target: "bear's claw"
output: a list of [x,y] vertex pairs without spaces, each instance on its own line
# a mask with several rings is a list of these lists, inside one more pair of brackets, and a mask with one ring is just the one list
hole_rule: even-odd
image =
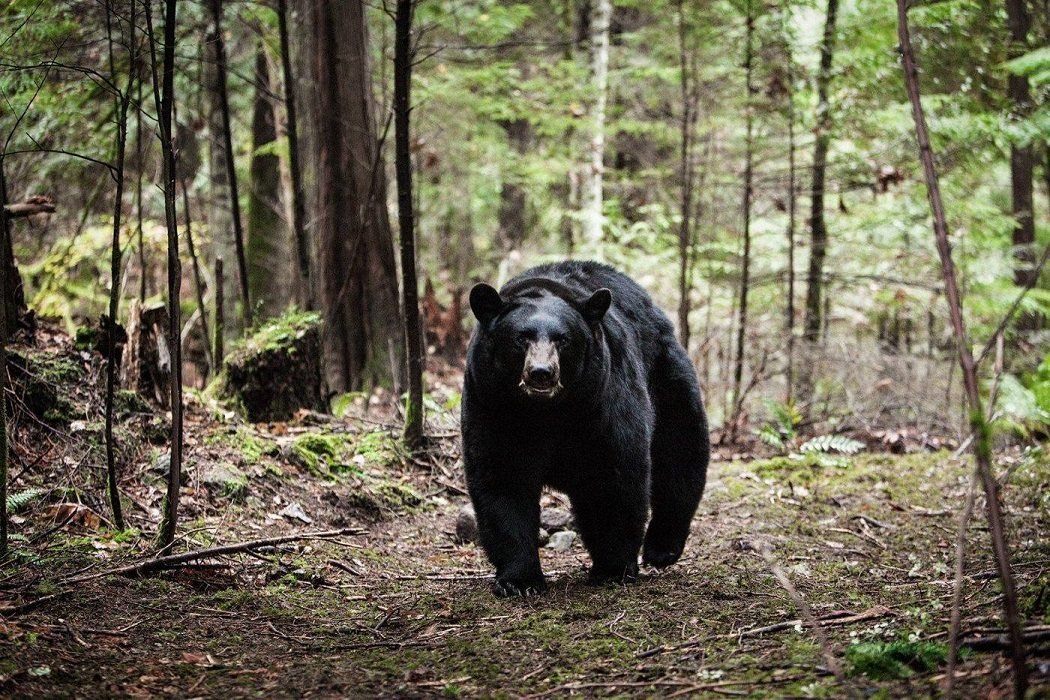
[[532,595],[538,595],[546,590],[546,582],[543,578],[538,579],[524,580],[504,578],[497,578],[494,584],[494,591],[497,596],[506,598],[513,597],[526,597]]

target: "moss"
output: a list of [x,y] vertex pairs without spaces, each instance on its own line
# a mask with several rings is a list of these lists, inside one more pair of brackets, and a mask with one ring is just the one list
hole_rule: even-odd
[[[851,675],[864,675],[873,680],[901,679],[911,677],[917,672],[931,672],[947,661],[948,645],[926,642],[895,641],[854,644],[847,647],[845,655]],[[960,656],[965,657],[966,649],[960,649]]]
[[240,455],[242,464],[247,466],[256,465],[265,455],[276,455],[280,452],[276,445],[261,438],[247,428],[240,427],[226,431],[214,434],[205,439],[205,444],[211,446],[224,446],[234,450]]

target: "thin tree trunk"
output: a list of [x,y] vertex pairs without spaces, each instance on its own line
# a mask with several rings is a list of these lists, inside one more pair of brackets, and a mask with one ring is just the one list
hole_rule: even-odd
[[224,360],[224,339],[225,325],[224,302],[225,277],[224,272],[224,260],[218,256],[215,260],[215,292],[214,296],[215,310],[214,359],[216,371],[221,371]]
[[244,234],[241,216],[235,161],[235,153],[233,147],[227,81],[227,62],[224,37],[222,28],[223,0],[209,0],[214,28],[216,59],[216,74],[222,124],[223,149],[225,154],[226,175],[230,198],[230,208],[240,288],[242,322],[246,328],[252,326],[252,311]]
[[692,83],[695,71],[695,63],[687,44],[687,34],[683,0],[679,0],[677,5],[678,23],[680,88],[683,110],[680,125],[681,197],[680,208],[681,220],[678,233],[679,255],[679,301],[678,312],[679,338],[684,348],[688,351],[690,339],[689,312],[690,308],[690,254],[693,224],[692,218],[693,202],[693,150],[698,102],[696,91]]
[[591,131],[589,143],[589,159],[585,167],[581,200],[582,237],[593,244],[601,241],[603,229],[603,185],[605,133],[605,114],[606,110],[609,54],[609,30],[612,12],[611,0],[594,0],[590,18],[592,87],[595,97],[591,115]]
[[136,108],[136,163],[137,167],[135,204],[136,212],[136,229],[138,248],[138,257],[140,277],[139,284],[139,303],[143,305],[148,294],[146,256],[144,240],[143,213],[143,172],[145,167],[143,145],[144,141],[143,136],[142,114],[144,109],[142,89],[146,78],[143,74],[141,52],[138,52],[136,67],[138,78]]
[[409,390],[405,416],[404,441],[409,450],[416,451],[423,443],[423,392],[422,377],[424,362],[418,298],[418,285],[416,270],[410,129],[412,63],[415,57],[411,41],[414,0],[398,0],[395,21],[394,86],[395,136],[395,160],[398,197],[404,324]]
[[[527,208],[526,189],[519,183],[505,175],[501,188],[498,214],[499,232],[499,240],[504,252],[520,249],[527,232],[526,212]],[[509,142],[518,160],[528,152],[532,138],[532,126],[526,118],[500,121]]]
[[755,22],[752,0],[747,0],[747,21],[744,67],[746,76],[745,139],[745,159],[743,205],[743,252],[741,262],[741,275],[738,310],[739,314],[736,342],[736,352],[733,371],[733,407],[728,426],[730,443],[736,439],[739,420],[743,405],[742,388],[742,381],[748,320],[748,303],[750,280],[751,237],[750,233],[751,219],[753,167],[753,125],[754,117],[752,104],[754,89],[752,82],[753,76],[753,47]]
[[176,202],[176,165],[173,139],[174,65],[176,38],[176,0],[166,0],[163,55],[164,59],[162,82],[158,79],[155,36],[152,21],[151,3],[147,2],[146,16],[148,37],[152,60],[153,86],[163,158],[165,213],[167,233],[168,301],[169,318],[168,339],[171,363],[169,392],[172,417],[172,426],[168,480],[158,542],[164,549],[174,542],[177,520],[182,462],[183,442],[181,334],[181,308],[180,304],[181,266],[179,255]]
[[[1035,158],[1033,144],[1024,145],[1012,144],[1010,149],[1011,159],[1010,163],[1012,204],[1011,209],[1015,222],[1012,237],[1015,259],[1014,282],[1019,287],[1026,287],[1034,273],[1035,257],[1034,243],[1035,239],[1034,196],[1033,175]],[[1032,21],[1025,4],[1025,0],[1005,0],[1007,21],[1010,33],[1008,56],[1014,58],[1023,55],[1028,49],[1028,36]],[[1032,101],[1028,79],[1025,75],[1010,73],[1008,77],[1008,94],[1011,104],[1011,118],[1018,120],[1026,118],[1032,110]]]
[[277,0],[278,17],[287,129],[290,174],[292,187],[291,197],[292,203],[293,232],[296,245],[296,258],[298,267],[300,291],[300,302],[306,310],[314,308],[314,294],[311,277],[309,244],[305,231],[305,199],[299,147],[298,126],[298,115],[296,105],[294,74],[292,69],[287,17],[288,12],[286,0]]
[[[828,0],[817,82],[818,102],[811,193],[811,235],[810,256],[807,274],[807,289],[803,336],[810,348],[816,347],[820,339],[822,320],[823,273],[827,242],[827,232],[824,214],[824,198],[827,158],[830,142],[831,119],[828,95],[834,54],[838,0]],[[806,401],[812,401],[813,378],[812,368],[808,365],[801,380],[800,392]]]
[[[8,550],[8,518],[6,510],[9,457],[7,433],[6,391],[7,368],[6,367],[8,335],[8,316],[4,308],[5,304],[0,304],[0,558],[6,557]],[[7,194],[3,165],[3,155],[0,153],[0,250],[7,250],[10,236],[10,220],[6,210]],[[0,261],[0,290],[7,290],[7,266]]]
[[795,233],[797,210],[796,175],[796,138],[795,134],[796,118],[794,99],[794,62],[790,36],[785,36],[787,47],[787,93],[788,149],[789,171],[788,197],[787,256],[787,287],[786,294],[785,327],[787,346],[787,353],[785,403],[793,402],[795,378],[794,362],[795,358],[795,278],[796,274],[795,261]]
[[207,307],[204,300],[205,286],[193,237],[191,212],[188,187],[185,177],[181,177],[180,185],[182,192],[185,230],[187,246],[190,257],[194,279],[194,287],[196,299],[200,316],[201,330],[206,359],[208,364],[208,371],[205,375],[205,381],[209,374],[218,372],[218,368],[215,363],[211,345],[211,336],[208,317]]
[[256,50],[255,73],[256,87],[252,116],[252,153],[250,161],[250,181],[248,207],[247,256],[251,296],[257,307],[256,311],[266,318],[278,315],[294,298],[290,293],[292,272],[288,264],[290,255],[289,240],[280,211],[281,180],[279,159],[276,153],[259,153],[260,149],[275,142],[277,137],[274,109],[269,97],[270,85],[269,68],[264,46],[260,41]]
[[[113,428],[113,410],[117,363],[116,341],[119,306],[121,262],[120,232],[123,216],[123,202],[128,113],[135,76],[135,10],[133,4],[129,24],[128,48],[129,56],[128,78],[126,89],[115,96],[115,105],[117,118],[115,144],[114,175],[116,190],[114,195],[109,308],[108,312],[106,382],[105,409],[105,435],[107,466],[107,486],[115,527],[122,531],[125,527],[118,486]],[[112,82],[116,84],[117,80],[113,28],[113,13],[108,1],[105,6],[109,69]]]
[[959,359],[970,416],[970,426],[974,436],[973,447],[978,473],[984,489],[986,510],[1003,593],[1004,612],[1011,642],[1015,697],[1023,699],[1027,686],[1027,673],[1016,591],[1000,506],[998,482],[992,472],[990,428],[986,419],[979,390],[976,366],[967,334],[949,239],[945,215],[939,190],[939,184],[920,95],[917,70],[908,27],[907,0],[897,0],[898,14],[898,30],[907,90],[911,104],[920,158],[922,162],[933,219],[933,227],[945,285],[945,291]]

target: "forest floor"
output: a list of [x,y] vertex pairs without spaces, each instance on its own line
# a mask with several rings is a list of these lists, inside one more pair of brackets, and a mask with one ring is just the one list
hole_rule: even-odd
[[[141,466],[123,479],[132,532],[115,532],[104,519],[108,511],[84,482],[69,486],[87,465],[94,492],[99,492],[97,425],[69,422],[45,440],[16,444],[24,468],[16,468],[14,493],[41,482],[49,489],[15,513],[13,555],[0,567],[0,695],[21,697],[462,696],[643,696],[906,697],[938,695],[952,594],[957,514],[969,484],[970,462],[942,451],[905,455],[863,454],[847,459],[727,459],[715,462],[683,561],[664,571],[645,570],[636,585],[596,588],[586,585],[587,554],[577,542],[567,551],[541,550],[551,589],[543,595],[510,601],[492,596],[490,567],[476,545],[455,542],[456,516],[465,501],[454,430],[437,431],[426,465],[402,460],[389,425],[308,415],[288,424],[248,426],[199,395],[189,396],[187,475],[177,551],[305,531],[347,529],[341,537],[292,542],[140,577],[105,575],[106,570],[150,556],[160,503],[163,450],[146,441],[157,417],[131,407],[120,423],[141,440],[132,462]],[[1050,692],[1050,456],[1039,449],[998,455],[1024,623],[1037,642],[1028,647],[1031,681],[1038,694]],[[961,698],[1010,695],[1010,663],[1001,646],[1000,594],[981,511],[972,520],[962,616],[968,649],[956,673]],[[821,624],[813,629],[782,581],[788,580]]]

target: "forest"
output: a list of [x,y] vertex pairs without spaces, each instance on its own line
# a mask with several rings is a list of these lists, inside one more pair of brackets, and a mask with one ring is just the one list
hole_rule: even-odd
[[[2,0],[0,21],[0,697],[1043,697],[1050,692],[1050,72],[1050,2],[1030,0]],[[664,313],[699,383],[711,436],[707,484],[677,564],[590,586],[593,544],[577,501],[544,487],[529,536],[546,575],[546,591],[504,599],[497,569],[461,431],[470,339],[486,326],[475,284],[501,286],[530,267],[565,260],[605,262],[637,282]],[[598,339],[616,332],[580,309]]]

